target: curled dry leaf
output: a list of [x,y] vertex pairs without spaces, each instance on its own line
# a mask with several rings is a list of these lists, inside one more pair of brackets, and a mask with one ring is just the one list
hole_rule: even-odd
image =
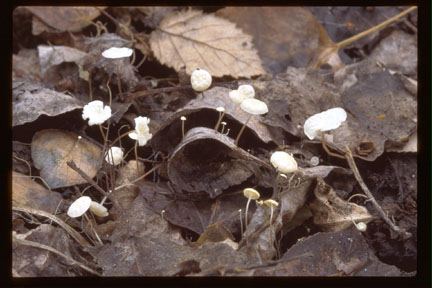
[[345,201],[338,197],[331,186],[327,185],[322,179],[318,178],[318,184],[315,189],[314,193],[316,198],[310,205],[313,215],[313,222],[324,231],[331,231],[336,232],[347,228],[353,224],[352,221],[366,223],[372,220],[372,216],[365,207],[357,205],[357,204]]
[[41,115],[56,116],[82,107],[82,103],[78,99],[63,93],[41,87],[40,84],[33,84],[16,80],[12,83],[12,93],[13,96],[12,101],[12,126],[21,125],[36,120]]
[[[179,120],[181,116],[187,116],[186,127],[188,127],[191,118],[190,115],[205,109],[210,109],[214,110],[214,120],[206,127],[213,127],[217,122],[219,114],[216,110],[217,107],[225,107],[225,120],[229,117],[234,119],[244,124],[250,115],[245,112],[236,104],[229,99],[229,89],[222,87],[215,87],[205,92],[202,98],[193,99],[189,102],[180,110],[169,116],[160,127],[158,131],[153,136],[151,142],[153,147],[157,150],[167,153],[171,152],[174,148],[181,140],[181,121]],[[259,137],[260,140],[267,143],[272,141],[268,128],[260,122],[262,117],[255,116],[250,119],[247,125],[251,132]],[[210,113],[206,113],[206,119],[198,119],[195,126],[204,126],[207,121],[212,121]],[[228,136],[235,137],[237,131],[231,131]],[[189,126],[186,131],[194,126]]]
[[240,148],[235,145],[232,139],[211,129],[202,127],[198,127],[189,130],[182,141],[171,155],[168,161],[168,176],[171,182],[186,191],[196,193],[197,197],[200,192],[205,192],[213,199],[229,187],[240,184],[254,174],[257,178],[261,172],[260,167],[265,167],[271,169],[268,163],[259,159]]
[[65,162],[72,161],[85,173],[91,178],[96,176],[100,164],[101,148],[85,139],[78,140],[78,135],[74,133],[67,131],[52,129],[46,129],[38,132],[33,136],[31,150],[32,157],[35,167],[40,170],[40,175],[48,184],[52,189],[86,183],[86,180],[68,166]]
[[21,174],[14,171],[12,175],[12,201],[18,205],[23,206],[30,207],[48,212],[54,214],[55,211],[62,198],[61,194],[54,192],[49,191],[49,190],[36,182],[26,175]]
[[151,35],[150,44],[155,57],[162,63],[179,71],[182,67],[186,67],[186,71],[189,75],[197,68],[201,68],[206,70],[214,77],[221,77],[225,75],[229,75],[236,78],[243,77],[249,78],[252,76],[260,75],[265,73],[260,60],[255,49],[253,48],[252,37],[238,29],[235,24],[227,20],[217,17],[212,14],[205,15],[201,11],[195,10],[188,10],[173,14],[165,18]]
[[66,31],[73,32],[78,32],[87,26],[91,25],[91,21],[100,15],[100,11],[96,8],[92,7],[34,7],[26,7],[26,9],[30,11],[37,17],[42,21],[52,27],[62,32]]

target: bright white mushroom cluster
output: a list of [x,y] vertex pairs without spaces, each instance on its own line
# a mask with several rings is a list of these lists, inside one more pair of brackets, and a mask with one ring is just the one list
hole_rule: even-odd
[[335,107],[337,108],[332,108],[322,112],[314,115],[310,117],[305,121],[304,128],[304,132],[307,137],[311,140],[315,139],[321,132],[332,130],[337,128],[347,119],[347,115],[344,109],[339,107]]
[[67,214],[68,216],[72,218],[76,218],[81,216],[84,215],[87,210],[89,210],[96,215],[101,217],[105,217],[109,215],[106,207],[96,202],[91,200],[92,199],[88,196],[82,196],[76,200],[72,203],[68,209]]
[[102,124],[111,117],[111,108],[108,106],[103,106],[103,102],[99,100],[95,100],[95,101],[90,102],[86,105],[85,105],[83,109],[82,118],[85,120],[89,119],[88,123],[90,126],[94,125],[98,125]]
[[140,116],[134,119],[135,123],[135,129],[133,132],[129,133],[129,137],[133,139],[138,141],[138,146],[142,146],[146,145],[147,141],[148,141],[152,138],[152,134],[150,132],[148,124],[150,123],[150,118]]

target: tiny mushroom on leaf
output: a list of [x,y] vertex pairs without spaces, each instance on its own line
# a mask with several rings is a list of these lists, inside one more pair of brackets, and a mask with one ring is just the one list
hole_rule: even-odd
[[68,209],[67,214],[68,216],[72,218],[76,218],[82,216],[90,207],[92,201],[90,197],[86,196],[82,196],[73,202]]
[[290,173],[294,172],[298,170],[298,166],[296,161],[293,156],[283,151],[277,151],[272,154],[272,155],[270,159],[271,164],[280,172],[283,173]]
[[105,207],[101,204],[94,201],[91,201],[90,208],[89,206],[90,211],[96,215],[101,217],[105,217],[109,215],[107,208]]
[[237,104],[241,104],[244,100],[250,98],[254,98],[255,94],[255,92],[254,88],[250,85],[240,85],[238,89],[237,90],[233,90],[229,92],[229,96],[232,101]]
[[321,132],[332,130],[337,128],[347,119],[347,115],[344,109],[339,107],[336,107],[314,115],[310,117],[305,121],[304,128],[304,132],[307,137],[311,140],[315,139]]
[[95,101],[90,102],[86,105],[85,105],[83,109],[82,118],[85,120],[89,119],[88,123],[90,126],[95,125],[99,125],[103,123],[108,119],[111,117],[111,108],[108,106],[103,107],[103,102],[99,100],[95,100]]
[[267,200],[266,201],[265,199],[264,204],[271,208],[270,221],[270,239],[271,237],[270,242],[272,246],[273,243],[273,238],[272,240],[273,235],[271,229],[272,225],[273,211],[274,207],[276,207],[280,204],[277,201],[270,199]]
[[112,146],[105,157],[106,162],[107,162],[112,165],[117,165],[121,163],[123,159],[124,154],[123,150],[119,147],[116,147]]
[[[260,196],[259,192],[252,188],[247,188],[243,190],[243,194],[248,200],[246,205],[245,218],[245,228],[246,238],[247,236],[247,228],[248,212],[248,208],[251,200],[257,200]],[[246,246],[247,244],[247,238],[246,240]]]
[[[119,47],[112,47],[102,52],[102,56],[109,59],[119,59],[129,57],[132,55],[133,51],[132,49],[125,47],[117,48]],[[119,93],[122,93],[121,87],[119,68],[119,61],[121,60],[116,60],[116,70],[117,78]],[[111,105],[111,101],[110,99],[110,103]]]
[[142,146],[146,145],[147,141],[151,139],[152,135],[149,130],[148,124],[150,123],[150,119],[146,117],[138,116],[140,117],[135,118],[135,131],[128,134],[130,138],[131,138],[138,141],[138,146]]
[[264,114],[268,112],[268,108],[266,104],[266,103],[254,98],[247,98],[241,103],[240,108],[244,111],[250,114],[246,121],[242,127],[235,141],[235,145],[237,145],[241,135],[247,124],[253,115],[260,115]]
[[191,82],[192,88],[196,91],[201,92],[208,89],[211,85],[212,81],[212,77],[210,73],[207,71],[203,69],[196,69],[191,75]]
[[325,143],[324,132],[338,128],[346,119],[347,115],[344,109],[339,107],[335,107],[314,115],[310,117],[305,121],[304,128],[304,132],[307,137],[312,140],[316,138],[318,134],[321,134],[322,147],[329,155],[343,159],[345,159],[345,157],[335,153],[329,151]]
[[223,107],[218,107],[215,109],[219,112],[219,116],[218,121],[215,126],[214,130],[217,131],[220,124],[222,120],[225,113],[225,108]]

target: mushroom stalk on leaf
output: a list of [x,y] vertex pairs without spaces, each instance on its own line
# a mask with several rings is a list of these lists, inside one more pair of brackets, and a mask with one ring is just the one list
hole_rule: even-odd
[[329,155],[343,159],[345,159],[345,157],[335,153],[329,151],[328,147],[326,145],[324,132],[338,128],[346,119],[347,115],[344,109],[339,107],[335,107],[314,115],[310,117],[305,121],[304,128],[304,132],[307,137],[311,140],[315,139],[320,133],[321,135],[322,147]]
[[125,47],[120,48],[114,47],[112,47],[102,52],[102,56],[109,59],[116,59],[116,69],[117,79],[119,92],[121,95],[122,91],[120,78],[119,67],[119,62],[121,58],[124,58],[129,57],[132,55],[133,51],[132,49]]
[[248,233],[247,229],[248,217],[248,208],[251,200],[257,200],[260,196],[259,192],[252,188],[247,188],[243,190],[243,194],[248,200],[246,205],[245,218],[245,224],[246,242],[246,248],[248,244]]
[[[296,171],[298,170],[298,166],[296,161],[293,156],[283,151],[277,151],[272,154],[272,155],[270,159],[271,164],[277,169],[276,185],[278,186],[279,180],[281,175],[283,175],[282,173],[287,173],[285,174],[297,172]],[[289,181],[289,186],[290,184],[292,179],[295,174],[293,174]],[[288,176],[284,175],[285,178]]]
[[225,113],[225,108],[223,107],[218,107],[215,109],[219,112],[219,116],[218,121],[214,128],[215,131],[218,131],[218,128],[221,123],[222,120]]
[[246,121],[243,125],[236,139],[235,140],[235,145],[237,145],[241,135],[243,132],[247,124],[253,115],[260,115],[264,114],[268,112],[268,108],[266,104],[266,103],[263,102],[254,98],[247,98],[241,102],[240,108],[244,111],[250,114]]
[[264,204],[268,206],[271,210],[269,226],[270,226],[270,242],[272,246],[273,242],[272,235],[273,235],[272,230],[272,225],[273,211],[274,207],[276,207],[280,204],[277,201],[270,199],[264,201]]

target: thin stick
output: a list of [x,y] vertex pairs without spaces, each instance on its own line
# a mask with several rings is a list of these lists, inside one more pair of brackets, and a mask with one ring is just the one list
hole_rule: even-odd
[[48,218],[56,223],[72,236],[83,248],[87,248],[93,246],[75,230],[72,228],[62,220],[54,215],[51,214],[45,211],[32,208],[28,207],[13,205],[12,210],[31,214]]
[[118,190],[125,187],[130,185],[144,178],[150,174],[155,170],[159,168],[162,164],[161,162],[160,164],[159,164],[151,169],[147,172],[141,176],[131,182],[127,183],[124,184],[114,188],[116,189],[114,190]]
[[389,218],[382,208],[377,202],[372,194],[364,182],[361,176],[353,158],[351,150],[346,146],[347,151],[345,155],[348,164],[353,172],[356,179],[359,183],[363,191],[369,198],[372,203],[377,210],[383,220],[389,225],[392,230],[401,235],[406,239],[411,238],[412,234],[400,228],[393,223]]
[[[84,172],[79,168],[78,168],[74,162],[75,161],[69,161],[67,162],[66,162],[68,166],[76,172],[83,178],[88,182],[94,186],[97,191],[98,191],[105,196],[109,197],[109,194],[104,191],[101,187]],[[111,198],[110,200],[112,200]]]
[[348,45],[357,40],[368,35],[368,34],[372,33],[393,22],[399,18],[418,8],[415,6],[413,6],[404,11],[397,15],[369,29],[342,41],[336,44],[337,49],[338,49],[347,45]]
[[17,238],[15,235],[13,238],[13,242],[14,242],[21,245],[29,246],[37,248],[46,250],[56,254],[68,260],[73,263],[73,264],[78,266],[90,273],[98,276],[102,276],[102,275],[88,267],[81,263],[68,256],[53,248],[49,246],[39,243],[27,240]]

